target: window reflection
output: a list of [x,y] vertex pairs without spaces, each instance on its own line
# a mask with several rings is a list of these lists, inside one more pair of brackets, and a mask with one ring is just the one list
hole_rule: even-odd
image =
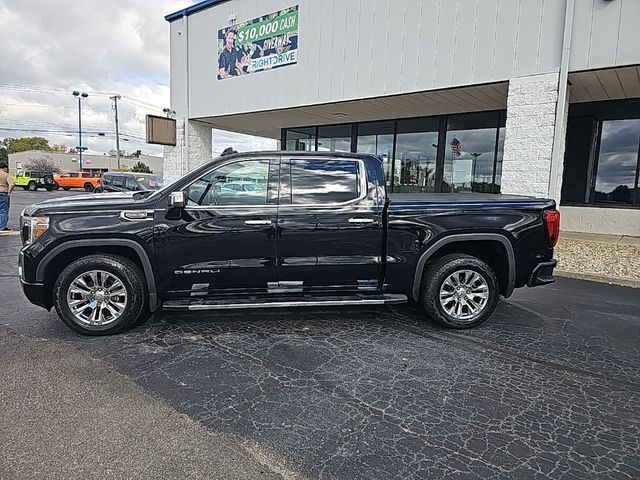
[[454,116],[449,118],[445,143],[445,155],[442,191],[447,192],[476,192],[489,193],[493,192],[493,171],[494,167],[497,117],[495,113]]
[[439,122],[437,118],[429,118],[425,119],[398,120],[396,148],[393,177],[394,187],[393,192],[434,192],[436,184],[436,163]]
[[307,127],[309,128],[288,129],[286,132],[286,150],[301,151],[315,151],[316,131],[316,127]]
[[597,203],[619,203],[630,204],[634,203],[637,190],[635,183],[638,164],[638,151],[640,139],[640,119],[628,119],[624,120],[603,121],[597,171],[593,201]]
[[378,155],[382,157],[384,173],[388,188],[391,186],[392,173],[393,143],[393,136],[395,128],[395,122],[391,121],[381,122],[364,123],[359,125],[358,130],[357,152]]
[[351,124],[346,125],[336,125],[319,127],[318,132],[318,151],[328,151],[351,152]]
[[354,161],[297,160],[291,160],[291,203],[297,204],[338,203],[349,201],[358,197],[358,163]]

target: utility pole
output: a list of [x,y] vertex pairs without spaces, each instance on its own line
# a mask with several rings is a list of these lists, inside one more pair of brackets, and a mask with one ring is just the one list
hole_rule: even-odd
[[119,95],[114,95],[109,98],[115,103],[113,107],[115,112],[115,128],[116,144],[116,148],[117,166],[118,172],[120,169],[120,162],[119,131],[118,118],[117,101],[122,97]]

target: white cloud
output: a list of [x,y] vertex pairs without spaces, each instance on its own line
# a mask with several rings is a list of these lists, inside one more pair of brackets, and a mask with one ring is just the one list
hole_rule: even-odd
[[[147,113],[162,114],[162,108],[169,105],[169,25],[163,18],[167,14],[193,4],[194,0],[56,0],[0,0],[0,138],[25,135],[43,135],[52,143],[77,144],[78,117],[76,99],[70,94],[74,90],[87,91],[89,95],[82,107],[83,132],[103,132],[105,137],[92,133],[83,134],[83,143],[95,154],[115,148],[114,123],[108,92],[123,95],[119,105],[121,148],[131,151],[141,149],[146,153],[161,154],[162,147],[144,144],[144,118]],[[243,150],[275,148],[275,141],[214,131],[214,152],[222,151],[227,145]],[[41,132],[26,130],[47,130]]]

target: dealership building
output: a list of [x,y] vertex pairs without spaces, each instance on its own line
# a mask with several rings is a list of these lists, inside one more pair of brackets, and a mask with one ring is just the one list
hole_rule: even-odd
[[640,236],[640,0],[207,0],[170,15],[171,101],[177,123],[176,147],[165,147],[164,176],[172,179],[212,158],[212,128],[279,139],[284,150],[373,152],[383,158],[389,192],[475,192],[553,197],[561,206],[564,231]]

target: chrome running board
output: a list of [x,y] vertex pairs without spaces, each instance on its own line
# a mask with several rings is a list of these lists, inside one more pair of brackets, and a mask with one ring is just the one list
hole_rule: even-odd
[[194,298],[164,302],[162,306],[163,310],[187,310],[192,311],[209,310],[244,309],[267,308],[312,307],[335,306],[399,304],[407,302],[407,296],[402,294],[385,294],[381,295],[332,296],[280,299],[276,298],[252,299],[241,301],[233,301],[210,298],[198,299]]

